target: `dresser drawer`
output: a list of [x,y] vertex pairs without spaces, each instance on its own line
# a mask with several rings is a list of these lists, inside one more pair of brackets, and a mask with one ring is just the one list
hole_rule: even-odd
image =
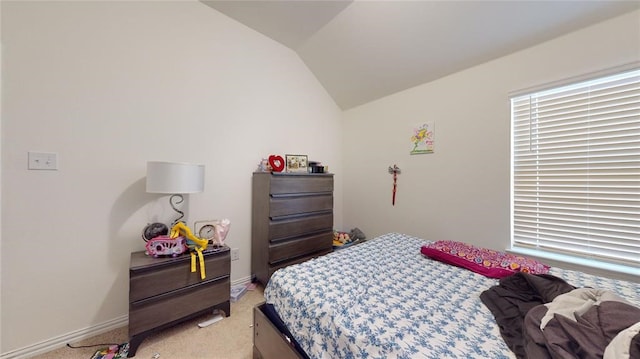
[[302,256],[311,253],[323,250],[327,250],[332,248],[332,244],[333,232],[327,232],[325,233],[292,239],[293,240],[282,241],[270,244],[269,249],[269,262],[272,264],[285,260]]
[[283,194],[310,193],[333,192],[333,177],[331,176],[310,175],[288,176],[280,176],[274,175],[271,179],[271,185],[270,192],[272,195]]
[[297,214],[324,211],[331,211],[333,208],[333,197],[331,193],[330,194],[303,196],[273,196],[270,200],[270,211],[269,215],[272,219],[274,218]]
[[273,220],[269,222],[269,240],[271,241],[290,238],[310,233],[323,231],[324,230],[332,230],[333,224],[333,213],[329,212],[315,215],[305,216],[287,219],[285,220]]
[[332,252],[334,250],[331,248],[317,252],[315,252],[303,257],[299,257],[291,260],[288,260],[269,265],[268,273],[269,279],[273,273],[279,269],[295,264],[303,263],[308,260],[322,256]]
[[[129,301],[133,302],[156,295],[168,292],[194,284],[201,282],[199,261],[196,256],[196,272],[191,272],[191,258],[189,254],[185,254],[180,258],[181,260],[153,268],[149,268],[145,270],[130,270],[130,278]],[[205,266],[206,280],[229,276],[230,260],[229,255],[205,254]]]
[[129,335],[132,336],[145,331],[182,318],[189,315],[205,310],[211,307],[213,303],[219,303],[229,300],[230,292],[230,282],[228,277],[217,280],[211,279],[200,284],[156,297],[130,304],[129,317]]

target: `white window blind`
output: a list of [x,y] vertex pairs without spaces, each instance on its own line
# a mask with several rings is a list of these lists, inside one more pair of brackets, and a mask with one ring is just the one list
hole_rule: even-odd
[[512,134],[512,247],[544,250],[639,267],[640,263],[640,69],[611,76],[511,98]]

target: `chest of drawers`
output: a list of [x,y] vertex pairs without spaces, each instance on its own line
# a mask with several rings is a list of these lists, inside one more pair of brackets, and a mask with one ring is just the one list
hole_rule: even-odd
[[273,272],[285,266],[301,262],[317,256],[326,254],[332,250],[333,226],[333,174],[301,174],[257,172],[253,174],[252,195],[252,272],[256,280],[266,285]]

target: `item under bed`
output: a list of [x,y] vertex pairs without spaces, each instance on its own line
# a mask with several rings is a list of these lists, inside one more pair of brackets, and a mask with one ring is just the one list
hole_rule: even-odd
[[[498,279],[489,278],[468,270],[427,258],[419,250],[430,241],[402,234],[390,233],[345,250],[336,252],[296,265],[286,267],[274,273],[264,291],[266,302],[272,305],[304,353],[311,358],[516,358],[503,340],[493,315],[480,300],[480,293],[498,284]],[[640,284],[603,278],[574,271],[551,268],[550,274],[557,276],[578,287],[595,287],[612,291],[640,306]]]

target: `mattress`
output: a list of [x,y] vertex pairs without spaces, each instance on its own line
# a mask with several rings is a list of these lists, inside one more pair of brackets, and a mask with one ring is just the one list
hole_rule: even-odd
[[[515,358],[501,337],[498,327],[492,314],[482,303],[479,296],[483,291],[497,284],[497,280],[427,258],[420,254],[420,248],[430,241],[398,233],[389,233],[353,247],[299,264],[286,267],[274,273],[264,291],[266,302],[272,304],[303,350],[311,358]],[[611,290],[640,306],[640,284],[602,278],[574,271],[552,268],[550,274],[560,277],[575,286],[588,286]]]

